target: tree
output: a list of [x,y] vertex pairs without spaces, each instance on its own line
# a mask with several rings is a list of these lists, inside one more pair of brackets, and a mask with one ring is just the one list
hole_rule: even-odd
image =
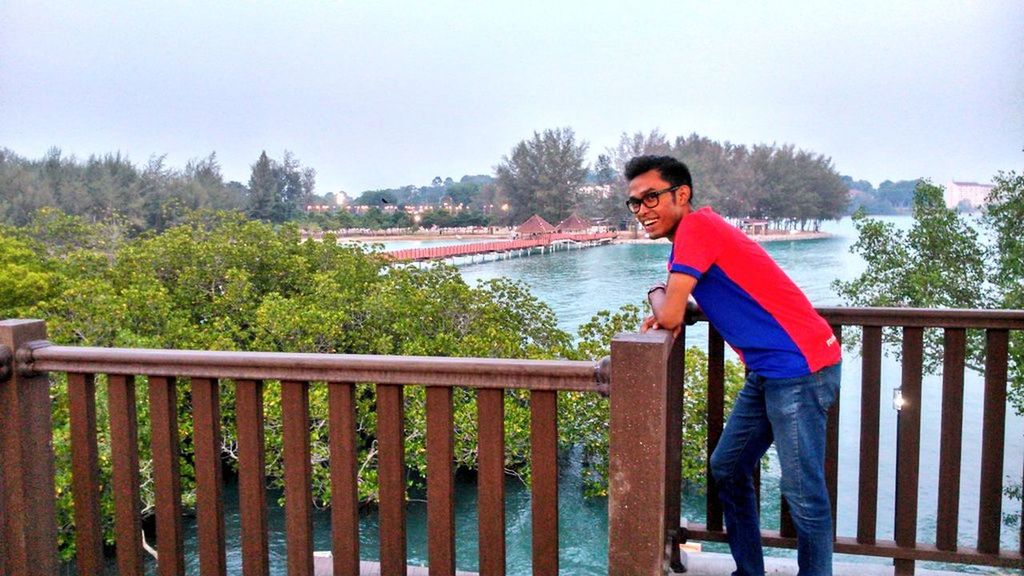
[[636,132],[631,135],[624,132],[620,135],[619,144],[614,148],[609,148],[607,152],[615,169],[619,174],[623,173],[625,165],[632,157],[643,155],[671,155],[671,146],[666,137],[658,129],[654,129],[650,133]]
[[535,213],[550,221],[557,222],[568,216],[577,206],[578,189],[586,177],[585,155],[588,147],[587,142],[577,141],[575,134],[571,128],[548,129],[541,133],[535,132],[531,139],[519,142],[496,169],[498,184],[508,201],[510,208],[509,216],[512,222],[522,222]]
[[298,161],[291,152],[285,151],[283,159],[280,163],[272,162],[272,173],[277,182],[277,188],[279,192],[279,198],[272,211],[272,222],[285,222],[294,218],[312,195],[315,187],[315,171],[311,168],[303,169]]
[[[993,180],[995,185],[987,199],[987,210],[983,222],[992,234],[992,243],[987,253],[990,272],[987,279],[996,287],[996,298],[1000,308],[1024,309],[1024,173],[998,173]],[[1024,341],[1019,337],[1011,341],[1011,375],[1012,381],[1011,398],[1018,414],[1024,414]]]
[[[868,262],[865,272],[850,282],[836,281],[833,287],[853,305],[940,308],[1003,308],[1018,309],[1024,307],[1024,268],[1021,264],[1024,253],[1022,239],[1024,216],[1024,177],[1012,172],[995,176],[996,185],[989,197],[987,214],[980,224],[991,234],[981,234],[961,215],[945,206],[941,188],[924,181],[919,182],[913,202],[914,225],[909,232],[899,231],[890,223],[870,219],[861,213],[854,216],[859,238],[850,250],[859,254]],[[1019,334],[1014,334],[1011,343],[1010,397],[1017,412],[1024,415],[1024,345]],[[941,342],[934,333],[926,342],[929,368],[937,368],[941,356]],[[981,367],[981,340],[975,339],[970,341],[974,367]]]
[[246,214],[251,218],[270,222],[275,214],[274,206],[280,201],[280,193],[278,180],[275,176],[272,164],[265,151],[262,151],[260,157],[252,167],[252,173],[248,184],[249,193]]
[[[923,180],[918,183],[913,200],[914,226],[907,234],[897,230],[892,224],[869,219],[860,213],[854,217],[860,238],[851,248],[868,262],[865,272],[850,282],[835,281],[834,286],[853,306],[876,306],[1024,309],[1024,180],[1024,175],[1011,172],[998,174],[994,179],[996,184],[987,200],[987,212],[980,225],[990,234],[980,234],[963,216],[945,206],[941,188]],[[1024,340],[1020,332],[1013,332],[1010,339],[1008,400],[1018,415],[1024,415]],[[925,331],[925,369],[933,372],[941,366],[942,352],[941,333]],[[968,366],[980,370],[983,365],[984,339],[980,331],[967,331]],[[1021,484],[1012,483],[1007,489],[1008,496],[1021,499]],[[898,334],[884,333],[889,343],[897,340]],[[1019,515],[1008,520],[1021,522]]]
[[[0,230],[0,268],[17,276],[0,307],[10,313],[46,319],[50,339],[57,344],[129,347],[486,357],[591,359],[606,354],[612,334],[636,328],[639,307],[599,316],[582,332],[579,345],[559,327],[553,312],[521,284],[503,278],[468,286],[454,267],[392,264],[375,253],[335,242],[328,234],[322,242],[303,242],[296,227],[246,219],[240,213],[197,213],[165,231],[105,245],[108,228],[51,210],[30,227]],[[606,491],[607,438],[601,423],[607,420],[607,402],[594,394],[573,394],[558,415],[561,446],[584,446],[587,493]],[[74,552],[67,383],[61,376],[52,382],[60,544],[65,558]],[[373,501],[377,494],[373,386],[361,385],[358,390],[360,500]],[[529,409],[524,392],[506,393],[507,468],[529,481]],[[310,397],[314,496],[318,504],[329,503],[329,448],[326,397],[315,392]],[[424,443],[425,416],[423,388],[412,388],[406,398],[406,443],[411,483],[422,482],[426,472]],[[476,467],[475,406],[471,391],[457,390],[455,398],[455,465],[463,470]],[[281,420],[280,392],[277,382],[268,382],[264,394],[270,482],[281,482]],[[153,509],[146,378],[138,378],[140,464],[144,510]],[[187,383],[178,385],[179,419],[183,463],[193,461],[192,413]],[[235,465],[234,387],[225,385],[222,398],[223,454],[229,465]],[[690,480],[703,479],[702,417],[686,427]],[[97,424],[100,455],[110,454],[103,376],[98,376]],[[100,458],[101,505],[108,508],[112,500],[109,458]],[[706,362],[691,356],[687,381],[700,391]],[[184,504],[193,501],[194,468],[185,464],[181,470]],[[729,397],[742,382],[741,368],[727,367]],[[689,414],[702,415],[700,394],[687,394]],[[105,525],[108,541],[114,539],[109,516]]]
[[614,166],[611,156],[607,154],[600,154],[591,173],[591,181],[598,189],[597,195],[590,202],[584,202],[581,208],[581,212],[588,217],[598,221],[603,220],[605,224],[614,228],[625,229],[633,217],[624,204],[625,194],[625,182]]
[[48,271],[44,261],[39,258],[27,241],[19,238],[0,227],[0,286],[4,286],[0,293],[0,318],[14,318],[27,315],[28,309],[41,299],[45,299],[55,287],[56,276]]

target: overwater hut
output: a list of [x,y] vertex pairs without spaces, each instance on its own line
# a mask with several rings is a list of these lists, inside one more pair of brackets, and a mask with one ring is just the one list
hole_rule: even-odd
[[574,211],[572,214],[560,222],[556,227],[556,231],[563,233],[581,233],[589,231],[592,225],[589,221],[581,217]]
[[520,237],[524,236],[535,237],[546,234],[551,234],[555,232],[555,227],[538,215],[534,214],[517,228],[517,233]]

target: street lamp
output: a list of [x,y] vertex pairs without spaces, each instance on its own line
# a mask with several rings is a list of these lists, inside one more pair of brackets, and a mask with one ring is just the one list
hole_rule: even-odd
[[901,411],[901,410],[906,403],[905,399],[903,398],[902,391],[901,387],[895,387],[893,390],[893,394],[892,399],[893,407],[897,412]]

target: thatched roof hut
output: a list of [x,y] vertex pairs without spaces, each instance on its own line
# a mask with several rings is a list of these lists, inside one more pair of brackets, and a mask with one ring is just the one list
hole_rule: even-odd
[[556,226],[557,232],[581,232],[589,230],[591,227],[591,223],[587,220],[581,217],[574,211],[571,215],[566,218]]
[[553,226],[538,215],[534,214],[517,228],[517,232],[521,235],[530,235],[554,233],[556,231],[554,226]]

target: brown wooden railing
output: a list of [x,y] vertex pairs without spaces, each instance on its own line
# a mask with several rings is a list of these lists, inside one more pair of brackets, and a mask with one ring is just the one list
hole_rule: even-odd
[[[856,410],[860,426],[856,534],[835,534],[836,552],[893,558],[897,574],[913,574],[916,560],[1020,568],[1024,566],[1024,527],[1020,532],[1018,550],[1000,549],[1009,338],[1011,331],[1024,331],[1024,311],[854,308],[829,308],[819,310],[840,336],[843,328],[860,329],[860,358],[847,358],[845,362],[861,362],[861,382],[845,382],[841,385],[861,387],[861,406],[832,406],[827,431],[826,476],[836,519],[839,449],[838,419],[841,410]],[[986,345],[984,363],[984,396],[979,493],[978,530],[974,546],[957,546],[960,498],[964,384],[967,329],[984,331]],[[897,415],[896,450],[890,455],[896,462],[895,486],[879,486],[879,449],[882,382],[883,331],[888,326],[901,330],[901,375],[897,382],[905,404]],[[925,329],[943,330],[943,357],[939,464],[936,470],[921,470],[921,410]],[[712,453],[724,426],[724,342],[712,328],[708,340],[708,453]],[[679,532],[682,539],[726,542],[721,509],[710,473],[705,525],[690,523]],[[882,540],[876,535],[880,489],[895,493],[894,540]],[[762,531],[764,545],[796,548],[795,530],[784,501],[780,505],[779,531]],[[918,506],[936,506],[935,540],[918,541]],[[921,502],[918,493],[922,475],[938,476],[938,502]]]
[[479,508],[481,572],[503,575],[505,562],[504,513],[504,389],[529,390],[534,572],[542,575],[558,572],[557,443],[557,392],[607,392],[592,362],[119,349],[55,346],[45,342],[45,325],[39,321],[0,321],[0,342],[10,368],[1,386],[0,432],[4,458],[0,473],[4,499],[0,574],[56,574],[56,538],[48,372],[68,373],[78,568],[81,575],[104,572],[97,455],[95,376],[107,375],[118,573],[143,575],[135,376],[147,376],[151,417],[159,574],[182,574],[184,569],[175,390],[179,378],[190,378],[194,428],[196,495],[200,573],[226,574],[221,466],[220,379],[231,379],[236,386],[240,505],[244,574],[267,574],[268,559],[263,430],[263,381],[280,380],[283,421],[284,488],[288,574],[313,574],[309,401],[310,386],[328,386],[332,493],[332,549],[335,575],[359,574],[354,383],[376,383],[381,573],[406,573],[406,508],[403,397],[406,385],[426,385],[427,421],[428,554],[431,574],[454,574],[453,427],[452,387],[476,388],[479,432]]
[[[455,565],[453,482],[453,387],[477,389],[479,492],[480,572],[505,574],[504,491],[504,389],[529,390],[531,421],[533,573],[558,573],[557,394],[568,390],[610,394],[609,515],[609,574],[662,574],[679,559],[676,543],[688,539],[723,541],[725,536],[713,483],[709,488],[707,524],[680,526],[680,464],[684,342],[663,331],[618,336],[613,342],[610,370],[588,362],[86,348],[48,345],[42,321],[0,321],[0,575],[57,573],[54,473],[48,372],[67,373],[71,424],[73,486],[79,574],[103,573],[96,429],[95,375],[107,375],[118,570],[121,575],[143,574],[135,376],[148,376],[160,575],[184,573],[175,391],[181,377],[190,379],[194,426],[199,562],[202,575],[226,573],[220,454],[220,380],[235,385],[243,566],[243,574],[268,574],[268,557],[264,454],[263,381],[280,380],[284,425],[284,476],[288,574],[313,573],[309,404],[310,386],[328,387],[333,570],[336,575],[359,574],[356,456],[355,382],[376,384],[381,572],[388,575],[406,573],[403,397],[407,386],[426,386],[428,555],[431,574],[453,574]],[[862,386],[857,535],[836,534],[836,551],[894,558],[898,574],[912,574],[917,559],[1015,568],[1022,566],[1022,550],[999,549],[1009,333],[1024,329],[1024,311],[828,309],[822,311],[834,326],[862,329],[862,382],[844,382],[844,386]],[[957,547],[965,338],[967,329],[985,330],[987,342],[979,520],[976,546]],[[882,327],[899,326],[903,331],[901,385],[907,404],[898,417],[895,540],[876,538],[879,486],[879,421]],[[923,330],[932,326],[945,331],[941,456],[938,471],[920,470],[920,396],[923,360]],[[708,340],[708,454],[714,448],[724,423],[724,343],[712,329]],[[938,526],[934,543],[917,542],[918,486],[922,473],[939,475]],[[826,474],[835,507],[838,477],[838,405],[830,417]],[[779,531],[763,533],[766,545],[795,547],[794,532],[784,505]]]

